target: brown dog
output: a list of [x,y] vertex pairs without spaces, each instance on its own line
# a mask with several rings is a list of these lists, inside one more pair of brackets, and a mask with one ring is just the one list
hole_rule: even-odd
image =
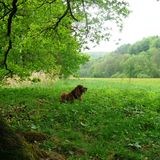
[[83,93],[85,93],[87,90],[87,88],[82,86],[83,85],[79,85],[69,93],[62,93],[61,98],[61,103],[69,102],[73,102],[75,99],[79,99],[81,102],[82,98],[83,97],[81,97]]

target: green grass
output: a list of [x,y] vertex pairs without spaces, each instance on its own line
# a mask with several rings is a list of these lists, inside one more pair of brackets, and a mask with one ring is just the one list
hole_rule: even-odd
[[[160,160],[160,79],[78,79],[58,81],[56,83],[42,84],[41,83],[23,87],[0,87],[0,110],[5,118],[11,126],[17,130],[24,131],[37,131],[47,133],[51,138],[40,144],[40,147],[49,150],[58,152],[64,155],[69,160],[121,160]],[[74,103],[60,104],[59,99],[62,92],[72,90],[77,84],[82,84],[88,88],[87,92],[83,97],[83,102],[75,101]]]

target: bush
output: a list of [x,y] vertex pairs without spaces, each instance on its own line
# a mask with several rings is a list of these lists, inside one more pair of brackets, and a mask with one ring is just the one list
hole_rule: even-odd
[[31,81],[34,83],[37,83],[41,81],[40,78],[35,78],[37,77],[33,78]]
[[112,78],[128,78],[128,75],[124,74],[126,73],[121,73],[117,72],[116,74],[112,75]]
[[137,73],[137,78],[150,78],[152,77],[147,74],[143,73],[139,73],[138,75]]

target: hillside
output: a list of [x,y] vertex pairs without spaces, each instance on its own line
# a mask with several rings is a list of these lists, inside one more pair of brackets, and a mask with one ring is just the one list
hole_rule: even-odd
[[89,62],[82,66],[79,72],[81,78],[82,77],[109,77],[107,78],[114,77],[123,77],[144,78],[151,77],[155,78],[160,77],[160,37],[158,36],[151,36],[153,37],[148,37],[136,42],[137,43],[131,44],[125,44],[119,47],[114,51],[110,53],[106,54],[102,56],[96,56],[91,54],[91,56],[96,57],[98,58],[94,59],[91,58]]
[[85,53],[91,57],[91,58],[96,59],[104,56],[109,53],[105,52],[100,52],[96,51],[98,52],[87,52]]

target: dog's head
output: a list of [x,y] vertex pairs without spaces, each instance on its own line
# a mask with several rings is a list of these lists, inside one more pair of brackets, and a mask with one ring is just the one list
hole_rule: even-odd
[[87,90],[87,88],[81,85],[79,85],[76,87],[81,93],[85,93]]

